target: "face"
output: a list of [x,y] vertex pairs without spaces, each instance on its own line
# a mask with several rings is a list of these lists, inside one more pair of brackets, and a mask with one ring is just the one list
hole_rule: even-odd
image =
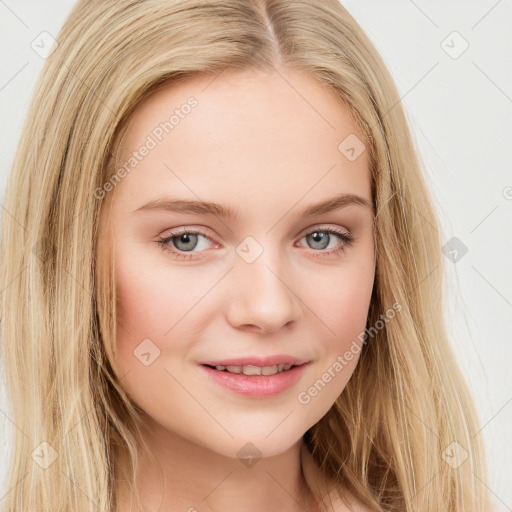
[[[374,280],[373,213],[370,180],[366,151],[361,152],[361,136],[340,99],[309,75],[289,70],[275,74],[250,71],[224,72],[216,77],[203,75],[165,86],[139,106],[132,117],[122,149],[119,184],[103,186],[113,209],[100,233],[99,250],[109,254],[114,244],[118,301],[118,333],[113,366],[127,394],[149,416],[155,435],[191,442],[232,458],[249,441],[266,457],[281,453],[292,445],[327,412],[346,385],[357,363]],[[320,208],[314,206],[342,196],[346,199]],[[188,202],[216,203],[217,207],[194,206]]]

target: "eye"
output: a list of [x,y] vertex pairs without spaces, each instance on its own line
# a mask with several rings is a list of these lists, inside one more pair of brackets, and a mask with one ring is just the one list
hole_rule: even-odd
[[[207,240],[212,241],[203,231],[195,229],[196,230],[181,228],[174,231],[164,238],[157,241],[163,250],[170,253],[178,259],[184,259],[189,260],[193,258],[192,254],[186,254],[193,251],[198,245],[201,246],[201,244],[198,244],[199,237],[205,238]],[[176,249],[169,244],[171,243]]]
[[[330,227],[326,228],[321,227],[307,233],[304,237],[315,249],[319,249],[319,254],[314,254],[313,257],[323,257],[336,255],[344,251],[347,246],[351,246],[355,240],[355,237],[349,232]],[[327,251],[322,250],[328,247],[333,238],[337,238],[341,240],[341,242],[333,248]]]
[[[201,245],[201,238],[206,240],[212,242],[211,238],[204,232],[198,229],[193,229],[181,228],[172,232],[167,236],[156,241],[163,250],[170,253],[177,259],[192,260],[194,252],[201,252],[193,250],[199,247],[204,249],[204,243]],[[331,228],[318,228],[305,234],[301,239],[307,239],[308,241],[319,254],[314,254],[315,257],[324,257],[338,254],[345,250],[345,246],[351,246],[356,239],[351,233],[330,227]],[[325,251],[335,237],[342,241],[332,249]]]

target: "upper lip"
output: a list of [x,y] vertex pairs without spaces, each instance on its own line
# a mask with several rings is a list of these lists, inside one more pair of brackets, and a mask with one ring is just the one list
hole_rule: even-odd
[[252,356],[206,361],[201,362],[202,365],[217,366],[244,366],[249,365],[263,367],[284,364],[301,365],[310,361],[306,359],[303,359],[288,355],[276,355],[263,357]]

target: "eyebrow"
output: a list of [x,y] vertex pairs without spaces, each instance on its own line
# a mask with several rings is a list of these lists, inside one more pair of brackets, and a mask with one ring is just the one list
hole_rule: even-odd
[[[204,215],[213,215],[225,218],[237,218],[237,212],[229,207],[226,207],[217,203],[191,200],[185,200],[165,197],[162,197],[151,200],[130,213],[135,213],[141,211],[166,211],[180,213],[188,213]],[[318,203],[309,205],[298,213],[300,216],[311,217],[331,212],[345,207],[351,205],[358,205],[368,209],[373,212],[374,207],[373,203],[362,197],[354,194],[341,194]]]

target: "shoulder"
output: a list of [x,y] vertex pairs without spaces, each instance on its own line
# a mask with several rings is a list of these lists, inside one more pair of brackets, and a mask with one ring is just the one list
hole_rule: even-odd
[[336,483],[327,481],[306,445],[302,442],[301,451],[301,461],[302,469],[306,482],[313,493],[320,501],[328,505],[329,512],[372,512],[372,510],[346,490],[343,494],[343,501],[336,490],[337,486]]

